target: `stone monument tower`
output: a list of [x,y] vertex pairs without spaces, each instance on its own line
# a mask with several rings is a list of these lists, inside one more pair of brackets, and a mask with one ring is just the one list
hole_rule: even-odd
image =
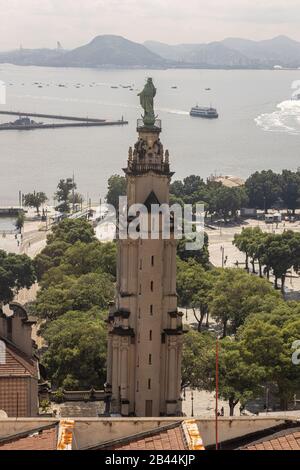
[[[177,311],[176,278],[176,241],[171,230],[171,236],[164,240],[160,230],[157,239],[136,239],[118,239],[117,290],[115,304],[111,307],[109,316],[107,389],[111,394],[110,413],[125,416],[179,416],[181,412],[181,366],[182,344],[182,314]],[[169,153],[164,151],[160,140],[161,122],[155,118],[153,103],[156,90],[150,78],[139,97],[144,111],[143,119],[138,120],[138,139],[133,151],[130,147],[128,162],[126,170],[128,206],[135,204],[144,204],[150,213],[152,204],[169,204],[169,186],[172,174],[169,165]]]

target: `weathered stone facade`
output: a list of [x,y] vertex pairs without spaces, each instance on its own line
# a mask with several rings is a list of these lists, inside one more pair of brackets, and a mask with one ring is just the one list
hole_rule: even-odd
[[[157,239],[118,239],[117,292],[115,304],[111,308],[109,318],[107,387],[111,390],[111,413],[126,416],[181,416],[181,366],[182,344],[182,314],[177,311],[176,276],[176,242],[171,224],[171,239],[163,239],[160,222],[159,235]],[[155,126],[151,128],[142,126],[138,128],[139,138],[133,150],[129,149],[128,165],[126,169],[128,208],[135,204],[143,204],[149,209],[152,204],[169,204],[169,187],[172,174],[169,167],[169,153],[164,151],[159,138],[161,128]],[[150,223],[151,216],[147,218]]]

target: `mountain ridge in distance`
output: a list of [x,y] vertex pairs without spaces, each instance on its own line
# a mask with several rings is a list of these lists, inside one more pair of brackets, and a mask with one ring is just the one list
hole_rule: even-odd
[[22,49],[6,52],[0,52],[0,63],[10,63],[16,65],[28,65],[58,67],[119,68],[227,68],[239,69],[272,68],[276,65],[289,68],[300,68],[300,42],[296,41],[285,36],[278,36],[270,40],[256,41],[239,38],[228,38],[221,41],[215,41],[207,43],[171,45],[156,41],[147,41],[143,44],[131,41],[121,36],[113,35],[99,35],[87,44],[72,50],[54,49]]
[[57,65],[73,67],[108,67],[112,66],[123,67],[127,66],[132,67],[151,67],[156,66],[160,67],[164,66],[166,61],[143,45],[126,39],[121,36],[111,35],[96,36],[90,43],[68,52],[57,61]]
[[64,67],[111,68],[109,67],[122,68],[126,67],[133,68],[151,68],[153,67],[162,68],[166,66],[167,61],[148,49],[143,45],[115,35],[104,35],[97,36],[87,44],[71,50],[31,49],[22,49],[15,51],[0,53],[0,63],[8,62],[17,65],[29,65],[59,67]]
[[[169,45],[164,43],[153,41],[146,41],[144,45],[167,60],[170,59],[179,61],[187,64],[191,62],[198,65],[205,63],[208,56],[208,65],[230,66],[235,67],[240,64],[243,67],[251,67],[258,68],[265,67],[269,68],[278,65],[285,67],[297,68],[300,67],[300,42],[292,39],[286,36],[278,36],[268,40],[257,41],[240,38],[227,38],[221,41],[215,41],[210,43],[196,44],[187,44]],[[209,55],[209,51],[214,52]]]

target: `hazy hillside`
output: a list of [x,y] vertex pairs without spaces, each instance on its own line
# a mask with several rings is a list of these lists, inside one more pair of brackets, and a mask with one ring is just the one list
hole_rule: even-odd
[[270,40],[258,41],[253,41],[236,38],[229,38],[222,41],[225,46],[237,51],[251,58],[264,64],[274,65],[291,66],[300,67],[300,43],[284,36],[279,36]]
[[8,62],[17,65],[30,65],[64,67],[88,67],[95,68],[99,67],[124,68],[155,68],[178,67],[200,67],[207,68],[211,67],[222,68],[270,68],[277,64],[286,67],[300,67],[300,43],[284,36],[279,36],[270,40],[260,41],[254,41],[237,38],[229,38],[222,41],[205,44],[188,44],[170,45],[154,41],[146,41],[144,45],[130,41],[122,37],[113,35],[103,35],[95,38],[88,44],[70,51],[45,49],[31,50],[27,49],[0,53],[0,63]]
[[253,60],[248,58],[243,54],[235,50],[229,48],[219,42],[215,42],[207,44],[191,44],[169,45],[153,41],[148,41],[143,44],[149,49],[167,60],[172,60],[181,63],[200,66],[211,66],[216,67],[220,66],[233,67],[248,67],[252,65],[255,65]]
[[142,45],[128,40],[119,36],[107,35],[103,35],[95,38],[88,44],[70,51],[54,50],[43,49],[37,50],[21,50],[4,53],[0,53],[0,62],[6,62],[18,65],[36,65],[74,67],[165,67],[166,61],[152,52]]
[[77,67],[102,67],[106,66],[127,67],[142,67],[165,66],[165,60],[155,54],[142,45],[128,40],[119,36],[106,35],[99,36],[94,39],[88,44],[66,53],[57,63],[59,65]]
[[10,63],[16,65],[27,65],[46,66],[50,65],[52,61],[59,60],[64,53],[62,50],[42,49],[33,49],[35,50],[27,49],[19,49],[19,50],[7,52],[0,52],[0,63]]
[[245,67],[271,67],[275,65],[280,65],[288,67],[300,67],[300,43],[284,36],[279,36],[273,39],[261,41],[254,41],[237,38],[229,38],[219,42],[214,42],[206,44],[188,44],[170,45],[152,41],[145,42],[145,46],[152,51],[160,55],[166,59],[174,60],[188,64],[192,64],[200,66],[206,65],[217,66],[234,67],[238,66]]

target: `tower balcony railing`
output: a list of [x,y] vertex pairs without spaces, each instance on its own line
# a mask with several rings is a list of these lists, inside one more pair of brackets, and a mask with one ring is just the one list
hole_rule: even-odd
[[163,163],[139,162],[133,161],[128,163],[128,169],[134,173],[137,172],[137,173],[141,172],[143,173],[151,170],[157,172],[168,173],[170,172],[170,168],[169,163],[161,162]]
[[143,119],[138,119],[137,122],[137,131],[145,130],[146,129],[152,131],[150,130],[157,131],[161,131],[162,129],[162,122],[160,119],[156,119],[154,125],[152,126],[146,126],[144,123]]

